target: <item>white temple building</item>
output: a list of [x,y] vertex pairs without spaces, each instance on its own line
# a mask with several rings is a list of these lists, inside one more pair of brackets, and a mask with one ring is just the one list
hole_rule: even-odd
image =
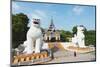
[[44,40],[47,41],[51,41],[49,42],[54,41],[59,41],[60,39],[60,33],[57,29],[56,31],[56,28],[53,22],[53,19],[51,19],[51,23],[48,29],[45,31],[44,36]]

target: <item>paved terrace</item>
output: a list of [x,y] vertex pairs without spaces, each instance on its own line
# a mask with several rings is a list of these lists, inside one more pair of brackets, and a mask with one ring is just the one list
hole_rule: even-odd
[[[76,55],[77,56],[73,56],[75,55],[74,51],[75,50],[78,48],[69,47],[68,51],[67,49],[66,51],[65,48],[60,44],[62,43],[49,43],[49,48],[51,48],[52,49],[54,53],[53,52],[54,56],[54,59],[46,63],[59,63],[68,62],[72,62],[85,61],[94,61],[95,59],[95,51],[85,52],[90,49],[83,49],[85,48],[81,49],[79,48],[78,50],[81,52],[77,52]],[[71,50],[72,51],[69,50],[70,48]],[[74,49],[73,51],[72,48]]]

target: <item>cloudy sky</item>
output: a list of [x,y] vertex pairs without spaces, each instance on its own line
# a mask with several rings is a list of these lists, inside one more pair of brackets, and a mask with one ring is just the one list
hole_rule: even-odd
[[[23,2],[13,1],[12,4],[12,12],[13,14],[22,13],[26,14],[29,18],[30,20],[30,24],[32,20],[32,18],[39,18],[41,21],[41,26],[44,28],[48,28],[49,24],[50,26],[51,19],[53,19],[53,21],[56,27],[56,29],[62,29],[70,31],[72,30],[73,26],[79,25],[83,25],[89,30],[94,30],[95,28],[95,6],[85,6],[79,5],[63,4],[52,4],[44,3],[28,2]],[[29,23],[28,27],[30,25]]]

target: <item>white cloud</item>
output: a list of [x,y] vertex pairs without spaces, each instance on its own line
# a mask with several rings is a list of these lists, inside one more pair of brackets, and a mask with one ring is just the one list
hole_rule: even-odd
[[46,13],[44,11],[40,10],[34,10],[32,16],[30,17],[35,18],[41,19],[46,18]]
[[31,24],[33,18],[41,19],[42,20],[46,18],[47,18],[47,16],[46,12],[45,12],[42,10],[35,10],[31,13],[30,22],[28,25],[29,28]]
[[16,10],[20,9],[19,5],[14,2],[12,2],[12,10]]
[[57,14],[57,12],[55,11],[53,11],[52,14]]
[[37,14],[33,14],[32,17],[33,18],[41,19],[42,17]]
[[38,10],[33,11],[40,16],[42,17],[46,17],[46,13],[44,11]]
[[78,15],[80,15],[84,10],[85,9],[81,6],[76,6],[73,8],[73,12]]

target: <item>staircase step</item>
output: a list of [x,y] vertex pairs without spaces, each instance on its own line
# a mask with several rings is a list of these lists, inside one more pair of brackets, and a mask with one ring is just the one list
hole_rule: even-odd
[[47,52],[42,53],[34,54],[35,53],[26,55],[25,54],[19,55],[14,57],[13,64],[17,64],[25,62],[27,62],[38,59],[48,58],[48,56]]

